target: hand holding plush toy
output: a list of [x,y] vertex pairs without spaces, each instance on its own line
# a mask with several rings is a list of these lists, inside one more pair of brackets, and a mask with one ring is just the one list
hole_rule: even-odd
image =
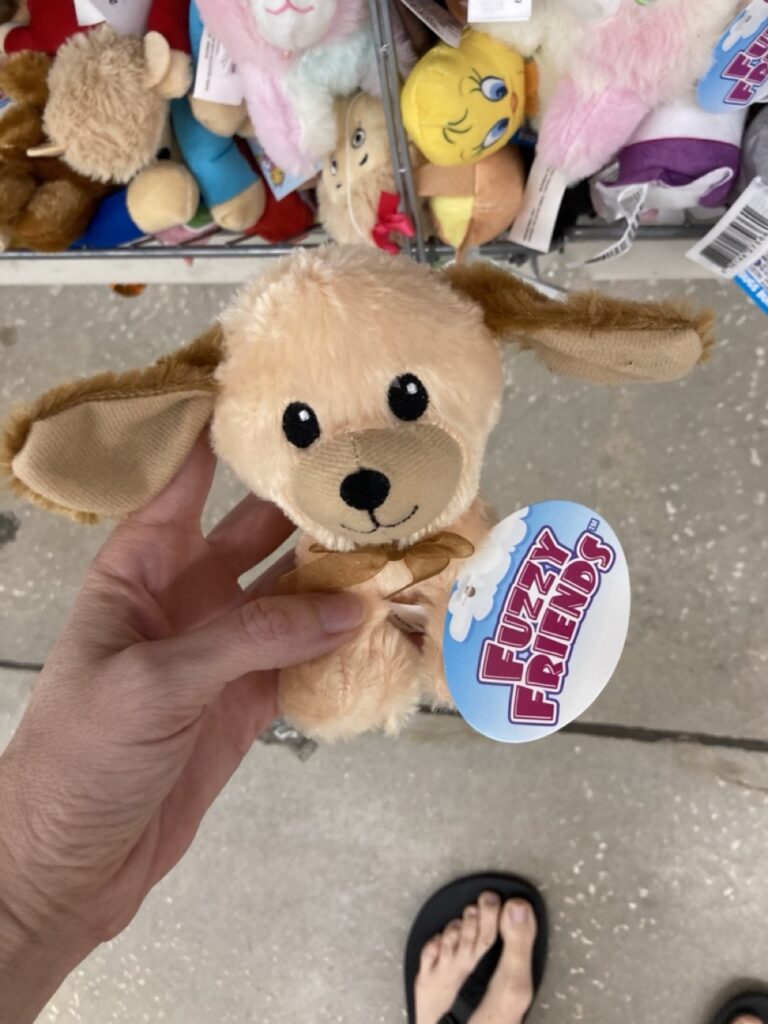
[[[709,344],[710,316],[693,316],[668,304],[622,302],[590,293],[552,302],[491,263],[478,263],[441,273],[363,246],[333,247],[297,252],[270,267],[246,286],[215,328],[191,345],[146,370],[108,374],[56,388],[16,414],[5,431],[0,457],[17,492],[42,505],[81,519],[126,515],[160,492],[179,469],[210,417],[215,451],[254,492],[278,505],[300,529],[296,571],[285,584],[297,591],[353,589],[368,605],[367,623],[353,641],[338,652],[281,673],[279,697],[282,710],[305,732],[332,740],[380,727],[393,733],[419,702],[448,703],[441,658],[443,623],[451,589],[464,560],[489,532],[490,518],[477,493],[486,442],[498,416],[503,387],[500,345],[515,338],[554,371],[599,383],[675,380],[694,368]],[[414,635],[401,627],[418,616],[424,633]]]

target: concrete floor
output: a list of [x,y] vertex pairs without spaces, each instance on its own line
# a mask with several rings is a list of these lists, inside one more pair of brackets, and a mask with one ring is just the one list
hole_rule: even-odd
[[[722,988],[738,978],[768,979],[768,893],[765,883],[768,830],[768,733],[766,605],[768,599],[765,320],[734,287],[711,282],[653,284],[654,296],[681,295],[717,308],[720,341],[711,363],[680,384],[601,391],[549,376],[526,355],[510,357],[506,408],[488,457],[485,490],[501,512],[553,496],[581,501],[604,513],[623,541],[634,585],[629,642],[613,681],[579,724],[604,735],[565,734],[521,748],[504,748],[473,734],[457,719],[422,717],[396,742],[369,735],[347,745],[319,749],[305,762],[285,747],[257,745],[204,824],[191,854],[154,893],[126,935],[95,953],[52,1001],[42,1021],[294,1024],[298,1022],[396,1022],[403,1019],[400,958],[410,919],[433,887],[459,873],[491,867],[525,873],[543,886],[555,925],[549,970],[530,1022],[703,1022]],[[69,375],[142,364],[191,336],[226,302],[229,287],[153,287],[136,300],[121,299],[102,286],[77,288],[0,290],[0,412]],[[43,661],[106,528],[83,528],[32,509],[0,493],[0,664]],[[18,721],[34,674],[0,667],[0,750]],[[222,472],[208,510],[212,519],[230,507],[242,489]],[[650,284],[623,281],[613,291],[647,298]],[[680,731],[707,734],[684,743]]]

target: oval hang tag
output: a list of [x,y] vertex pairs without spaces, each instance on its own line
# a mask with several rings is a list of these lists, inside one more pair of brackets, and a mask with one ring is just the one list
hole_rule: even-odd
[[464,566],[451,594],[444,631],[444,667],[449,688],[461,715],[474,729],[491,738],[512,744],[543,738],[574,720],[592,704],[611,678],[623,649],[629,624],[630,588],[626,559],[615,532],[599,515],[582,505],[565,501],[547,501],[522,509],[500,522]]

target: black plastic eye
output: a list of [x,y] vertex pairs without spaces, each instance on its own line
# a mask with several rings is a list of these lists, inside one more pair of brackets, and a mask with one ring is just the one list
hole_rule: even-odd
[[157,153],[157,160],[163,161],[170,160],[171,156],[171,150],[167,147],[162,147]]
[[289,442],[298,448],[303,449],[312,445],[320,437],[320,426],[316,415],[312,408],[302,402],[293,402],[286,407],[283,415],[282,424],[284,433]]
[[405,374],[396,378],[390,386],[388,393],[388,400],[390,408],[396,417],[404,421],[414,421],[420,418],[426,410],[429,402],[429,397],[426,389],[418,377],[412,374]]
[[330,168],[331,174],[335,176],[338,171],[338,165],[336,159],[332,158],[330,162]]
[[359,126],[352,135],[351,143],[352,147],[356,149],[361,147],[364,143],[366,139],[366,132]]

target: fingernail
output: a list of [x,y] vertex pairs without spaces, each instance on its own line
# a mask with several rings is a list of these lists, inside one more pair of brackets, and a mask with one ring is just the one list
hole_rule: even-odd
[[508,915],[511,922],[517,925],[522,925],[527,922],[529,913],[529,907],[525,902],[517,901],[512,901],[508,906]]
[[333,634],[349,631],[360,625],[365,615],[365,605],[355,596],[348,593],[337,593],[339,594],[317,595],[315,599],[318,617],[322,626],[326,633]]

